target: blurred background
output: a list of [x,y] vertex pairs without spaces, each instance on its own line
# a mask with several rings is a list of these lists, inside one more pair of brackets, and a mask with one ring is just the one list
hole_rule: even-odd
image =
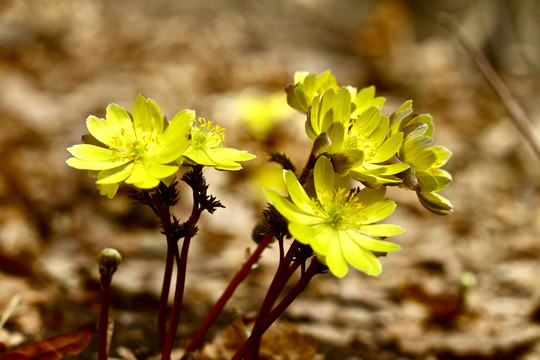
[[[204,217],[191,250],[179,347],[186,343],[244,259],[247,249],[255,249],[250,234],[264,206],[262,186],[279,189],[280,166],[267,163],[266,151],[285,152],[300,169],[310,150],[302,116],[287,109],[284,90],[296,71],[333,71],[340,85],[376,86],[378,95],[386,96],[385,113],[394,112],[404,100],[413,99],[416,112],[432,114],[436,123],[435,144],[450,148],[454,155],[445,168],[454,175],[454,183],[442,193],[454,203],[455,214],[439,218],[421,207],[414,194],[390,191],[388,195],[400,204],[390,220],[408,230],[394,239],[403,249],[382,259],[384,271],[377,279],[352,270],[343,281],[328,275],[319,276],[287,312],[278,331],[295,341],[279,347],[268,359],[538,359],[540,355],[540,201],[540,163],[515,128],[504,107],[465,51],[436,17],[445,11],[460,21],[466,34],[483,50],[530,117],[536,136],[540,137],[539,77],[540,73],[540,2],[533,0],[333,0],[203,0],[199,1],[83,0],[0,0],[0,312],[5,313],[11,303],[17,303],[0,332],[0,342],[11,348],[41,337],[62,333],[97,320],[99,309],[99,282],[95,256],[103,247],[116,247],[125,258],[113,281],[113,316],[116,320],[111,356],[129,359],[158,353],[155,319],[166,244],[149,209],[130,204],[125,187],[112,201],[100,196],[86,173],[67,167],[68,147],[81,141],[87,115],[103,116],[109,102],[130,109],[138,93],[155,100],[169,118],[186,107],[227,129],[225,146],[247,150],[259,156],[239,172],[228,173],[205,169],[211,192],[227,207]],[[200,359],[227,359],[227,328],[236,318],[255,314],[276,267],[276,248],[266,250],[258,267],[237,292],[209,336]],[[190,195],[184,196],[174,212],[180,218],[190,215]],[[95,359],[94,343],[77,358]],[[302,341],[302,351],[294,349]]]

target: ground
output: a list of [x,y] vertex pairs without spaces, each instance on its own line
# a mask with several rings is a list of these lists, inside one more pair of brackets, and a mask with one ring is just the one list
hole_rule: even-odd
[[[538,47],[540,5],[533,0],[507,1],[304,0],[284,1],[110,1],[74,0],[0,1],[0,305],[0,342],[10,349],[44,337],[65,333],[96,322],[99,314],[99,286],[96,254],[104,247],[117,247],[124,260],[113,280],[111,316],[116,320],[110,356],[129,359],[136,353],[158,354],[155,316],[162,276],[165,241],[150,210],[130,203],[125,187],[112,201],[96,194],[94,180],[65,164],[68,147],[81,141],[87,115],[103,116],[107,104],[114,102],[129,109],[138,93],[155,100],[169,118],[186,107],[226,128],[226,145],[250,151],[259,157],[234,174],[205,169],[211,191],[227,208],[204,215],[190,253],[185,305],[176,352],[180,352],[245,258],[246,250],[255,248],[250,235],[264,207],[263,186],[274,186],[268,179],[279,179],[279,166],[267,163],[266,151],[284,152],[301,168],[310,150],[301,114],[283,111],[283,119],[261,132],[242,120],[242,106],[247,97],[279,93],[285,103],[284,87],[292,82],[295,71],[333,71],[341,85],[376,86],[378,94],[387,97],[385,108],[390,114],[405,100],[413,99],[416,112],[432,114],[436,124],[435,143],[451,148],[453,155],[446,168],[455,179],[443,194],[454,203],[455,214],[443,217],[426,212],[412,194],[391,190],[388,195],[400,204],[390,220],[408,230],[394,239],[403,249],[382,259],[384,272],[376,279],[354,271],[341,280],[328,274],[316,277],[274,329],[268,352],[269,359],[540,359],[540,292],[538,286],[540,240],[540,161],[520,135],[502,103],[451,33],[436,20],[439,12],[449,12],[461,22],[467,35],[483,49],[531,120],[536,137],[540,137],[538,89],[540,51]],[[276,268],[276,246],[265,251],[259,264],[232,299],[207,338],[207,347],[198,356],[202,359],[227,359],[226,345],[239,326],[238,319],[254,315]],[[174,210],[179,218],[189,216],[190,196],[184,196]],[[73,359],[96,359],[95,338],[87,349]]]

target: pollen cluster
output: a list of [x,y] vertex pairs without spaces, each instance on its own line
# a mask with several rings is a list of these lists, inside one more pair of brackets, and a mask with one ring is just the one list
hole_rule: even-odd
[[217,125],[214,125],[214,121],[208,121],[201,117],[196,122],[191,132],[192,144],[193,147],[197,148],[222,146],[221,142],[223,142],[225,138],[224,129]]
[[321,194],[323,199],[320,204],[319,216],[323,217],[326,223],[337,229],[347,229],[352,227],[356,228],[358,227],[357,216],[364,206],[349,190],[342,188],[334,190],[332,194]]
[[131,161],[138,162],[152,153],[153,150],[159,147],[159,136],[153,132],[148,132],[136,131],[129,134],[122,128],[120,135],[113,137],[110,144],[108,144],[109,148],[113,151],[113,155],[118,159],[128,159]]

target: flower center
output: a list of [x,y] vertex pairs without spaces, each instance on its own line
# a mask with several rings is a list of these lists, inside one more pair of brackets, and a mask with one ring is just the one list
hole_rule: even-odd
[[343,188],[336,190],[331,194],[322,194],[322,198],[319,204],[320,208],[317,213],[325,219],[325,223],[329,224],[333,227],[338,229],[357,228],[359,227],[357,219],[364,205],[347,189]]
[[191,131],[192,146],[195,148],[204,148],[202,147],[214,148],[220,146],[225,137],[224,130],[225,129],[213,124],[213,121],[208,121],[203,118],[199,118],[194,125]]
[[159,146],[159,137],[157,133],[152,131],[140,131],[136,132],[132,131],[127,131],[124,129],[120,129],[120,134],[112,138],[112,140],[109,146],[113,152],[114,156],[118,159],[128,159],[131,161],[138,162],[152,153],[155,148]]
[[357,129],[358,125],[353,125],[346,137],[344,143],[344,149],[354,149],[363,151],[364,155],[364,161],[369,161],[376,155],[377,151],[375,140],[365,136],[362,132]]

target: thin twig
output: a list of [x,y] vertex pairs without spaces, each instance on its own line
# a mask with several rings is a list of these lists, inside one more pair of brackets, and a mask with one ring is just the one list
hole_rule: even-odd
[[486,79],[500,98],[507,110],[514,124],[524,139],[528,142],[536,156],[540,159],[540,144],[534,133],[533,129],[530,124],[530,120],[520,105],[515,99],[501,78],[492,66],[489,61],[479,48],[466,36],[457,20],[449,14],[445,13],[441,13],[438,18],[439,22],[447,27],[450,31],[458,40],[463,47],[469,54],[479,68]]

